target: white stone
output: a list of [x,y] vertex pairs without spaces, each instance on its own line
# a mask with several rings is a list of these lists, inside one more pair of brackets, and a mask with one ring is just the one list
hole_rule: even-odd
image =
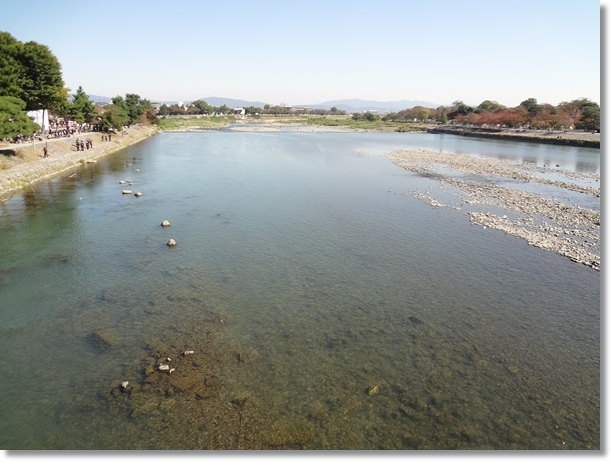
[[165,227],[170,226],[170,222],[167,220],[163,220],[163,223],[162,221],[161,226]]
[[170,239],[167,243],[168,246],[176,246],[176,241],[174,239]]
[[122,193],[125,194],[131,194],[134,192],[130,190],[123,190]]
[[136,197],[141,197],[142,195],[142,193],[140,192],[138,192],[136,193],[135,194]]
[[158,367],[158,370],[163,371],[168,371],[170,368],[170,366],[166,364],[163,364]]
[[126,387],[130,384],[129,383],[128,381],[123,381],[125,382],[122,382],[121,386],[123,389],[128,388]]
[[194,351],[186,351],[183,353],[185,356],[189,355],[193,355],[194,353]]

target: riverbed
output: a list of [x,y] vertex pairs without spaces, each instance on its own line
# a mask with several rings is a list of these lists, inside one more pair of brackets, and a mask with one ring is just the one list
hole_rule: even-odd
[[[399,167],[386,157],[389,153],[416,149],[500,159],[582,175],[599,175],[599,150],[465,139],[448,135],[310,132],[239,132],[163,133],[64,175],[0,203],[0,337],[1,356],[0,449],[598,449],[600,445],[600,273],[596,269],[469,219],[468,211],[503,215],[490,204],[453,204],[456,185],[440,191],[439,175],[465,180],[465,172],[439,170],[425,174]],[[572,202],[572,206],[598,211],[598,198],[535,182],[531,192]],[[417,191],[449,206],[441,208],[418,196]],[[518,190],[524,183],[497,178]]]

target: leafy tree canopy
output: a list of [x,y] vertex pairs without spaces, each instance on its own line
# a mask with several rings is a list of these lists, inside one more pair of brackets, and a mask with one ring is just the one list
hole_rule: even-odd
[[70,106],[69,112],[72,119],[73,120],[79,123],[88,122],[92,122],[96,120],[98,113],[94,104],[89,98],[81,86],[79,86]]
[[0,96],[0,139],[5,138],[11,138],[20,134],[25,135],[31,135],[40,129],[39,125],[33,122],[31,118],[27,116],[24,111],[25,107],[25,102],[17,98],[9,96]]

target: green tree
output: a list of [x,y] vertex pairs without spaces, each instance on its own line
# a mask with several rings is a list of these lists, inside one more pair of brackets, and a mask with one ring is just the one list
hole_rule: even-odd
[[537,99],[533,98],[528,98],[520,103],[519,107],[520,106],[526,109],[528,113],[532,116],[534,116],[540,108],[540,107],[537,102]]
[[135,94],[125,94],[125,103],[127,108],[128,122],[129,124],[137,123],[141,121],[141,117],[144,112],[146,108],[152,107],[149,101],[145,99],[142,99],[139,95]]
[[0,32],[0,96],[11,96],[16,97],[21,94],[21,82],[23,69],[17,57],[18,56],[21,45],[12,35],[7,32]]
[[581,128],[587,130],[591,130],[600,131],[600,107],[597,103],[585,98],[580,98],[570,102],[580,109],[581,115],[577,124],[577,128]]
[[109,109],[111,108],[115,108],[116,115],[113,115],[113,121],[117,116],[121,120],[121,124],[114,128],[120,129],[124,125],[126,125],[129,121],[129,117],[128,106],[125,100],[120,96],[116,96],[111,99],[112,103]]
[[10,96],[18,98],[25,102],[25,110],[41,110],[54,109],[62,104],[65,96],[65,90],[61,72],[61,67],[57,59],[47,46],[32,41],[25,43],[19,42],[6,32],[0,32],[0,96]]
[[127,119],[125,113],[123,113],[120,107],[114,104],[108,106],[101,118],[102,120],[102,124],[105,128],[110,129],[121,130],[125,124]]
[[197,100],[192,103],[193,107],[194,106],[198,109],[200,114],[212,114],[214,111],[214,107],[210,105],[206,102],[201,100]]
[[20,134],[25,135],[31,135],[40,129],[39,125],[35,123],[24,111],[26,106],[25,102],[17,98],[9,96],[0,96],[0,139],[14,137]]
[[485,100],[478,105],[475,112],[481,113],[488,112],[498,111],[506,109],[506,107],[498,103],[497,101]]
[[158,114],[161,116],[166,116],[170,115],[170,109],[168,105],[164,104],[162,104],[159,109]]
[[453,107],[448,116],[453,119],[459,116],[465,116],[475,111],[471,106],[465,104],[462,100],[457,100],[453,102]]
[[448,117],[446,111],[443,109],[439,111],[437,111],[436,118],[437,121],[446,124],[448,121]]
[[73,100],[70,106],[70,118],[78,123],[91,122],[96,119],[98,114],[94,104],[89,98],[80,85],[73,96]]
[[18,56],[23,68],[23,73],[21,83],[21,95],[19,95],[26,103],[26,110],[52,109],[61,101],[64,89],[64,84],[61,73],[61,67],[57,59],[51,52],[47,46],[39,44],[35,42],[26,42],[22,47]]

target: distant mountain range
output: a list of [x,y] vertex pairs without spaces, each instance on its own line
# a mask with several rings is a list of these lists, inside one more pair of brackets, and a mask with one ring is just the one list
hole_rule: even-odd
[[[348,113],[369,111],[388,112],[396,112],[405,109],[417,106],[421,106],[429,108],[435,108],[440,106],[430,102],[414,100],[407,100],[383,102],[378,101],[355,99],[347,99],[343,100],[327,101],[316,104],[304,104],[294,105],[294,107],[302,107],[316,109],[330,109],[335,106],[338,110],[343,110]],[[263,108],[267,103],[259,101],[249,101],[237,99],[218,97],[204,97],[198,99],[204,101],[213,106],[219,107],[225,105],[232,108],[239,107],[249,107],[251,106]],[[89,95],[90,99],[95,102],[110,103],[112,98],[95,95]],[[153,102],[158,102],[170,105],[178,103],[178,100],[168,101],[150,100]],[[192,101],[182,101],[187,104]]]
[[[315,109],[330,109],[335,106],[338,110],[348,111],[348,113],[369,111],[390,112],[398,111],[417,106],[421,106],[429,108],[435,108],[440,106],[430,102],[406,100],[386,102],[372,101],[357,99],[348,99],[344,100],[328,101],[316,104],[301,104],[293,105],[293,107],[303,107]],[[251,106],[263,108],[266,103],[258,101],[248,101],[235,99],[215,97],[200,98],[198,99],[205,101],[210,105],[219,107],[224,104],[229,107],[247,107]]]
[[199,98],[199,100],[207,102],[211,106],[219,107],[225,105],[231,108],[242,107],[249,107],[251,106],[263,108],[267,103],[262,102],[258,101],[248,101],[237,99],[226,98],[218,97],[207,97],[205,98]]
[[327,101],[322,103],[311,105],[304,105],[299,107],[309,107],[315,109],[330,109],[335,106],[338,110],[344,110],[350,113],[351,112],[377,111],[382,112],[396,112],[405,109],[417,106],[421,106],[429,108],[435,108],[439,106],[433,103],[422,101],[416,101],[408,100],[384,102],[356,99],[347,99],[345,100]]

